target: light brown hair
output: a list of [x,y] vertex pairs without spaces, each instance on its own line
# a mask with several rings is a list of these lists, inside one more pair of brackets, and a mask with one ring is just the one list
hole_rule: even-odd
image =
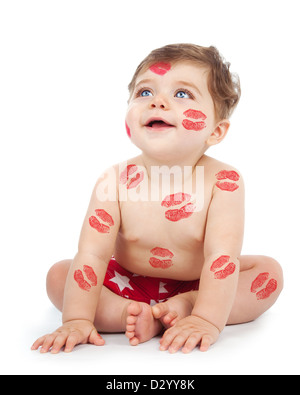
[[237,105],[240,98],[241,93],[239,77],[229,71],[230,63],[225,61],[219,52],[214,46],[206,47],[200,46],[193,44],[171,44],[154,50],[139,64],[131,81],[128,87],[131,95],[135,87],[136,81],[139,74],[145,71],[154,64],[160,62],[166,62],[175,63],[181,61],[191,61],[199,65],[208,69],[208,88],[214,103],[216,116],[218,120],[229,118]]

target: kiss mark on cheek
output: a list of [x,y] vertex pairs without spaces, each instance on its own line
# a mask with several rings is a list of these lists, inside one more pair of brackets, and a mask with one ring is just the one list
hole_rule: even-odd
[[100,233],[109,233],[110,231],[110,227],[114,225],[114,223],[113,219],[105,210],[101,209],[96,209],[98,210],[95,210],[96,215],[104,222],[109,225],[106,225],[102,223],[94,216],[89,217],[89,223],[91,227],[95,229]]
[[[165,218],[173,222],[176,222],[183,219],[190,217],[193,213],[195,211],[196,207],[193,203],[189,203],[178,209],[174,209],[168,210],[165,213]],[[161,204],[161,206],[166,207],[170,207],[175,205],[179,205],[191,199],[191,195],[184,193],[178,193],[170,195],[169,195],[165,197]]]
[[[150,265],[155,268],[167,269],[168,268],[172,266],[173,264],[171,259],[163,259],[163,260],[153,257],[152,256],[149,260]],[[159,247],[155,247],[149,252],[154,255],[165,258],[165,257],[172,258],[173,258],[174,254],[169,250],[165,248]]]
[[171,68],[171,64],[170,63],[160,62],[159,63],[153,64],[149,69],[153,72],[159,75],[163,75],[167,73]]
[[192,109],[189,109],[183,113],[187,118],[198,119],[204,120],[208,117],[205,114],[200,111]]
[[269,273],[267,272],[263,272],[265,273],[260,273],[254,280],[251,285],[251,289],[250,289],[252,293],[256,293],[256,295],[257,300],[262,300],[268,298],[277,288],[277,281],[274,279],[270,279],[265,288],[264,288],[257,292],[257,289],[262,287],[269,277]]
[[205,122],[194,122],[187,119],[184,119],[182,122],[183,127],[188,130],[191,131],[200,131],[207,127],[206,126]]
[[91,287],[92,286],[96,286],[97,284],[97,277],[92,267],[91,267],[87,265],[83,265],[83,270],[87,278],[90,282],[90,283],[86,281],[82,272],[80,269],[76,270],[75,269],[74,276],[73,276],[78,285],[81,289],[86,291],[90,291]]
[[[215,272],[214,274],[214,278],[217,279],[224,279],[235,272],[236,266],[233,262],[228,263],[230,259],[230,256],[224,255],[222,255],[217,259],[213,262],[210,268],[210,271]],[[215,271],[225,265],[226,263],[227,265],[223,270],[217,271]]]
[[130,129],[126,121],[125,122],[125,126],[128,137],[131,138],[131,134]]
[[144,173],[143,171],[137,172],[134,176],[134,174],[138,169],[138,167],[134,164],[132,164],[127,166],[125,170],[120,174],[120,183],[122,184],[126,184],[127,189],[135,188],[136,187],[143,181],[144,177]]

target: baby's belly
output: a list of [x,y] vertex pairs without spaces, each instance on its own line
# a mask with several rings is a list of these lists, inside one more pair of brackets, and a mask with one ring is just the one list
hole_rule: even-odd
[[139,241],[130,241],[126,240],[120,235],[117,240],[114,256],[118,263],[127,270],[133,273],[140,275],[188,281],[199,279],[203,264],[203,243],[195,242],[183,243],[182,239],[175,243],[171,243],[170,240],[155,240],[155,236],[152,240],[145,241],[141,240]]

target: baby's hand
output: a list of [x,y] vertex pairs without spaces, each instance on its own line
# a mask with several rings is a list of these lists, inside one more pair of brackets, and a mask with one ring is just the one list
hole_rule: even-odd
[[191,352],[200,342],[200,351],[207,351],[210,345],[212,345],[217,339],[220,332],[214,325],[195,315],[190,315],[178,321],[166,331],[160,341],[160,350],[169,350],[169,352],[174,353],[178,351],[182,347],[182,352],[186,353]]
[[81,343],[84,344],[89,343],[101,346],[105,343],[102,337],[98,333],[91,321],[85,320],[73,320],[66,323],[51,334],[46,335],[41,337],[34,342],[31,348],[33,350],[37,350],[41,346],[40,352],[44,353],[49,351],[51,347],[51,353],[58,353],[63,346],[65,346],[64,352],[71,352],[76,345]]

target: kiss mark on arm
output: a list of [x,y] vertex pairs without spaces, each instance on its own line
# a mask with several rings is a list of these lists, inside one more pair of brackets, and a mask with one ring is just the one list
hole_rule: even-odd
[[97,277],[92,267],[91,267],[87,265],[83,265],[83,270],[87,278],[90,282],[90,283],[85,280],[82,271],[79,269],[74,271],[74,279],[82,290],[90,292],[91,286],[96,286],[97,284]]
[[114,225],[114,223],[113,219],[105,210],[101,209],[96,209],[98,210],[95,210],[96,215],[104,222],[108,224],[109,225],[106,225],[102,223],[94,216],[89,217],[89,223],[91,227],[95,229],[100,233],[109,233],[110,231],[110,227]]
[[[214,278],[217,279],[224,279],[235,272],[236,266],[233,262],[231,262],[229,264],[230,256],[225,255],[221,255],[220,257],[213,262],[210,268],[210,271],[214,272]],[[225,265],[226,263],[227,265],[223,270],[217,271],[215,271]]]
[[215,175],[218,181],[217,181],[216,185],[220,190],[224,191],[228,191],[232,192],[238,189],[239,185],[238,184],[234,182],[230,182],[226,181],[222,182],[219,180],[223,180],[228,179],[232,181],[237,181],[241,178],[240,177],[238,173],[234,171],[221,170],[220,172],[219,172]]

